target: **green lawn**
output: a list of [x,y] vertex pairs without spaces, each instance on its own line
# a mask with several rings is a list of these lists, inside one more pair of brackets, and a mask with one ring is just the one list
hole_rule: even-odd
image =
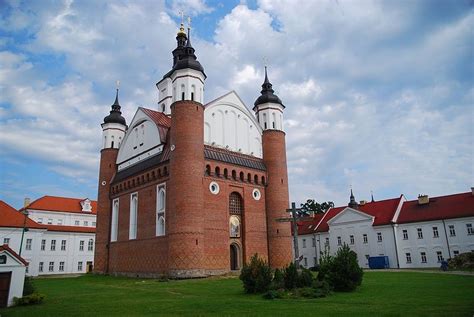
[[474,277],[440,274],[409,272],[365,272],[362,286],[354,293],[336,293],[324,299],[276,300],[265,300],[259,295],[245,295],[239,278],[220,278],[163,282],[148,280],[89,275],[76,278],[49,278],[35,280],[38,291],[47,295],[45,302],[37,306],[9,308],[0,310],[0,316],[89,316],[132,315],[177,316],[181,315],[196,316],[212,315],[217,316],[302,316],[329,315],[364,316],[385,315],[404,316],[408,315],[421,316],[474,316]]

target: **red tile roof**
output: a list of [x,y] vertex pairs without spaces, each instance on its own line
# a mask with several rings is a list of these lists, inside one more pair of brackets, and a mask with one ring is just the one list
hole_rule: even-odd
[[0,245],[0,252],[5,251],[9,253],[14,257],[24,264],[26,266],[30,265],[29,264],[27,261],[20,256],[6,244],[2,245]]
[[[321,219],[323,218],[324,214],[315,214],[312,220],[310,221],[301,221],[297,222],[298,230],[298,234],[300,235],[304,235],[311,234],[315,233],[316,228]],[[293,226],[292,228],[292,235],[293,233]]]
[[90,233],[95,233],[97,228],[93,227],[71,226],[55,225],[45,225],[45,227],[49,230],[47,231],[62,232],[71,232]]
[[404,203],[396,223],[405,223],[446,219],[465,217],[470,217],[474,216],[474,196],[471,191],[466,193],[454,194],[453,195],[434,197],[429,199],[429,203],[424,205],[419,205],[417,200],[408,201]]
[[141,107],[139,108],[154,121],[157,126],[159,130],[160,138],[161,143],[166,143],[166,139],[168,131],[171,126],[171,118],[164,114],[164,113],[149,109]]
[[3,201],[0,200],[0,227],[4,227],[23,228],[24,224],[27,228],[44,229],[45,227],[26,217],[26,225],[25,222],[25,216],[20,212],[15,209]]
[[[385,225],[390,224],[396,211],[402,197],[401,195],[399,198],[390,199],[373,202],[369,202],[359,206],[358,210],[371,216],[375,217],[373,224],[374,226]],[[325,232],[329,231],[329,226],[327,222],[334,217],[344,210],[348,206],[342,206],[329,209],[325,214],[318,227],[316,231],[319,232]]]
[[[29,204],[25,209],[36,210],[54,211],[61,212],[81,213],[86,214],[97,214],[97,202],[91,200],[92,210],[91,212],[82,212],[81,200],[82,201],[86,199],[71,198],[50,196],[44,196]],[[20,209],[23,210],[24,208]]]

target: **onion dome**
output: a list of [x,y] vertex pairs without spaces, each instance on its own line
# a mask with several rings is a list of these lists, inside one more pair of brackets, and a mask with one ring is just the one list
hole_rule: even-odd
[[254,108],[261,104],[267,103],[271,103],[280,104],[284,109],[285,107],[282,102],[278,96],[274,94],[274,90],[272,88],[272,84],[269,82],[267,74],[267,68],[265,65],[265,79],[263,84],[262,85],[261,95],[257,99],[254,103]]
[[357,209],[359,205],[358,204],[356,201],[352,191],[352,188],[351,190],[350,201],[348,205],[348,207],[352,208]]
[[114,104],[110,107],[112,108],[109,115],[104,118],[104,123],[116,123],[124,125],[126,125],[126,121],[124,117],[121,114],[121,107],[118,100],[118,89],[119,91],[118,87],[116,91],[116,96]]

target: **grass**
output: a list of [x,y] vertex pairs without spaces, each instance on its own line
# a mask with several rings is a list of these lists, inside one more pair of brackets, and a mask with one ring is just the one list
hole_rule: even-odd
[[35,279],[35,283],[38,291],[47,295],[44,304],[35,306],[0,309],[0,316],[109,316],[113,315],[194,316],[336,316],[344,315],[351,316],[474,316],[474,277],[470,276],[409,272],[365,272],[362,287],[352,293],[335,293],[327,298],[317,299],[302,299],[266,300],[260,295],[245,295],[239,278],[219,278],[162,282],[155,280],[148,280],[89,275],[76,278]]

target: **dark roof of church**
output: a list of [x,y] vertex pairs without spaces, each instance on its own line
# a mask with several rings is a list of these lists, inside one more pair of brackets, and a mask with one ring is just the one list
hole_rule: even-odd
[[271,103],[280,104],[284,109],[285,107],[282,102],[278,96],[274,94],[274,90],[272,89],[272,85],[269,80],[267,74],[267,68],[265,65],[265,79],[263,85],[262,83],[261,97],[260,95],[254,103],[254,107],[253,109],[255,112],[255,109],[258,105],[266,103]]
[[115,101],[113,105],[110,107],[112,108],[109,115],[104,118],[104,123],[117,123],[121,124],[126,125],[126,121],[124,117],[121,114],[121,107],[118,100],[118,89],[117,89]]
[[262,159],[247,155],[219,148],[213,147],[205,144],[204,152],[205,158],[208,159],[241,166],[265,171],[266,167]]

